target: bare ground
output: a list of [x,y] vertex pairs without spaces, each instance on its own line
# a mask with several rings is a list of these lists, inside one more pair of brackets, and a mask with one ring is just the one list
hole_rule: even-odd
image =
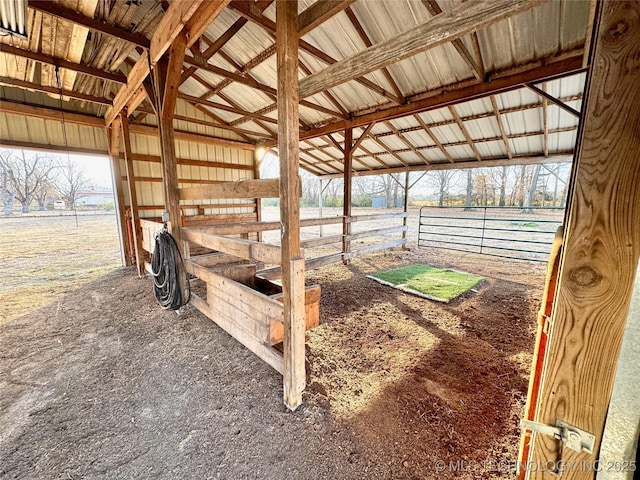
[[[119,269],[34,312],[0,326],[0,478],[256,478],[281,479],[370,478],[511,478],[508,466],[517,453],[518,418],[523,409],[534,338],[534,322],[545,266],[462,254],[420,251],[395,251],[356,259],[350,266],[333,265],[308,274],[308,282],[322,285],[321,326],[308,333],[308,386],[301,409],[290,414],[281,403],[281,377],[197,311],[188,308],[180,315],[160,310],[152,296],[150,279],[137,279],[132,269]],[[487,277],[477,291],[445,305],[398,292],[363,277],[370,272],[417,262],[457,268]],[[452,472],[450,461],[467,468],[465,472]]]

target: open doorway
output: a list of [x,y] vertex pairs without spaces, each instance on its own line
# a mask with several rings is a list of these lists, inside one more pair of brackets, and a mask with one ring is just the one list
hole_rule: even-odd
[[6,148],[0,151],[0,194],[2,205],[0,213],[0,226],[4,239],[0,244],[3,274],[0,285],[0,322],[7,322],[58,299],[80,286],[121,265],[121,258],[110,164],[107,157]]

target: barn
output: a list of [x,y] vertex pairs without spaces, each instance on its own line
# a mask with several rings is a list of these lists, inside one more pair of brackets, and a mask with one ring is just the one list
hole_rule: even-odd
[[[143,276],[152,273],[157,252],[156,234],[167,228],[184,260],[183,267],[194,283],[190,303],[282,376],[282,401],[291,412],[301,406],[306,385],[305,332],[318,324],[322,286],[305,284],[310,270],[407,245],[409,173],[484,167],[565,163],[572,164],[566,213],[547,282],[520,445],[518,478],[595,478],[604,431],[622,345],[632,335],[626,327],[638,302],[637,273],[640,243],[640,4],[632,1],[458,0],[132,0],[0,0],[0,143],[3,147],[108,155],[112,169],[122,263]],[[354,216],[351,202],[353,177],[403,173],[404,206],[400,212]],[[300,219],[300,168],[324,180],[344,179],[342,216]],[[301,239],[301,228],[338,224],[341,235]],[[260,199],[279,199],[280,220],[263,222]],[[267,154],[279,158],[279,178],[260,178],[260,166]],[[625,455],[637,448],[639,411],[634,411],[635,424]],[[337,245],[334,253],[313,255],[314,247]],[[278,232],[280,242],[263,241],[265,232]],[[617,473],[631,475],[635,468],[621,464]],[[526,468],[553,462],[554,469]],[[571,463],[585,467],[558,469]]]

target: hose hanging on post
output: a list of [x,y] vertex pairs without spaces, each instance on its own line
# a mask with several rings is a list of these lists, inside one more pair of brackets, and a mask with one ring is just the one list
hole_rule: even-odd
[[152,272],[154,279],[154,293],[158,303],[163,309],[176,310],[190,301],[190,285],[182,257],[175,240],[172,235],[168,232],[166,222],[163,229],[155,235],[155,246],[151,261]]

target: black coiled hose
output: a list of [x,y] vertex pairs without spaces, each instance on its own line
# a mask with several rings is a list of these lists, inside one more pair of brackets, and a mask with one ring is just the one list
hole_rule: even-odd
[[163,309],[176,310],[190,301],[190,286],[182,257],[175,240],[172,235],[168,232],[165,224],[164,229],[155,235],[155,248],[151,260],[152,272],[154,279],[154,293],[158,303]]

